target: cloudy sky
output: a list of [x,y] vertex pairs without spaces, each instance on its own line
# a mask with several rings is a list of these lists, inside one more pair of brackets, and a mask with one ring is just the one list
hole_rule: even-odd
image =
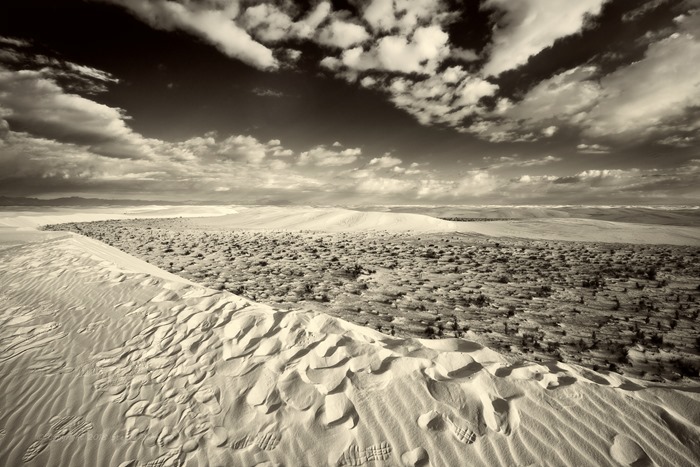
[[70,196],[261,203],[347,204],[699,204],[700,186],[700,0],[517,0],[319,0],[4,0],[0,5],[0,195],[52,197]]

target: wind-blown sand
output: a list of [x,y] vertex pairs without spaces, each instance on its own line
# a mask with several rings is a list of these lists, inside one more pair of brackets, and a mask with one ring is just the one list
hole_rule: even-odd
[[453,232],[472,233],[497,237],[511,237],[535,239],[621,243],[687,245],[700,246],[700,227],[628,223],[589,219],[567,218],[554,218],[477,222],[457,222],[444,220],[421,214],[381,212],[365,212],[336,208],[286,207],[255,207],[240,209],[237,213],[215,217],[199,217],[188,220],[188,224],[217,229],[285,230],[296,231],[304,230],[329,232],[370,230],[396,232]]
[[614,374],[596,373],[574,365],[516,362],[467,339],[426,340],[398,339],[321,314],[305,311],[281,311],[229,294],[194,285],[95,241],[74,234],[0,249],[0,465],[104,465],[123,466],[210,465],[651,465],[688,466],[700,464],[700,390],[650,385]]

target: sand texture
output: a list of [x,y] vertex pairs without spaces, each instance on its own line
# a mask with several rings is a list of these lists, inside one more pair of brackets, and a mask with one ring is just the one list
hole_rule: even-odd
[[320,313],[302,310],[282,311],[223,292],[188,283],[98,242],[71,233],[60,237],[1,249],[0,257],[0,465],[72,466],[271,465],[301,466],[448,465],[579,465],[690,466],[700,464],[700,395],[697,390],[654,385],[561,363],[536,364],[515,362],[479,344],[462,339],[427,340],[394,338]]

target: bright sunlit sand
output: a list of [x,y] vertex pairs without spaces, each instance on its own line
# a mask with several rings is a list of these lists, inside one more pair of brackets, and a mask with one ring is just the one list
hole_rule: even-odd
[[[689,387],[646,382],[611,372],[594,372],[573,364],[519,361],[477,343],[470,336],[432,340],[394,337],[304,308],[287,311],[261,305],[229,293],[205,288],[166,272],[111,247],[73,233],[33,232],[26,243],[0,249],[1,346],[2,440],[0,455],[3,465],[256,465],[262,463],[288,465],[581,465],[695,465],[699,460],[700,394]],[[353,216],[360,228],[396,226],[419,228],[404,216]],[[324,213],[300,220],[296,227],[319,227],[319,217],[335,231],[351,216],[343,210],[342,215]],[[293,225],[278,214],[260,219],[280,227]],[[218,218],[221,226],[235,214]]]

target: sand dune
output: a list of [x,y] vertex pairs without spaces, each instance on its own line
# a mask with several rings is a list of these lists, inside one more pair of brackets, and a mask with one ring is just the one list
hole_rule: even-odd
[[50,208],[44,207],[31,209],[5,210],[0,212],[0,249],[5,247],[62,237],[65,233],[57,232],[46,232],[37,230],[38,227],[49,224],[142,218],[185,217],[213,216],[229,214],[238,212],[233,206],[154,206],[120,207],[79,208]]
[[0,227],[12,227],[35,228],[43,225],[73,222],[86,222],[104,220],[142,218],[215,216],[236,213],[237,209],[231,206],[164,206],[154,205],[152,206],[121,207],[75,208],[48,208],[44,207],[31,209],[13,210],[3,210],[0,219]]
[[398,232],[459,232],[486,235],[496,237],[512,237],[536,239],[621,243],[689,245],[695,246],[700,245],[700,227],[625,223],[590,219],[566,218],[537,218],[521,220],[481,222],[452,222],[421,214],[359,211],[334,208],[288,207],[254,207],[240,210],[238,213],[211,218],[203,217],[188,220],[187,224],[216,229],[282,230],[299,231],[303,230],[332,232],[345,231],[363,231],[368,230]]
[[596,373],[569,364],[515,362],[476,343],[460,339],[430,340],[398,339],[315,312],[277,310],[159,273],[125,254],[79,236],[71,235],[0,250],[0,395],[0,465],[90,465],[121,466],[212,465],[477,465],[698,465],[700,461],[700,395],[696,388],[653,387],[614,374]]
[[530,219],[528,220],[481,222],[465,222],[459,231],[477,233],[497,237],[511,237],[535,239],[580,241],[614,243],[651,244],[662,244],[700,246],[700,227],[642,224],[615,222],[590,219]]
[[269,206],[241,209],[238,213],[211,218],[202,217],[195,224],[221,228],[294,230],[335,231],[352,231],[373,230],[402,231],[453,231],[458,227],[455,223],[419,214],[373,212],[364,212],[338,208],[288,207],[274,207]]

